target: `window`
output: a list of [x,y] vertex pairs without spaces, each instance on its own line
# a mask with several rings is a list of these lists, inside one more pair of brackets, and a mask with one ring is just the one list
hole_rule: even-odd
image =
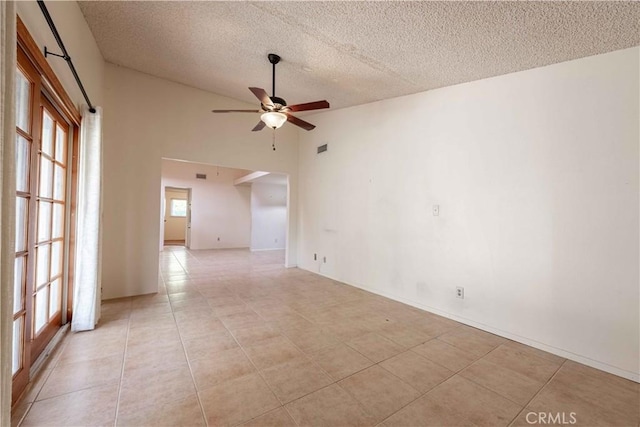
[[187,209],[187,200],[183,199],[171,199],[170,212],[171,217],[186,217]]

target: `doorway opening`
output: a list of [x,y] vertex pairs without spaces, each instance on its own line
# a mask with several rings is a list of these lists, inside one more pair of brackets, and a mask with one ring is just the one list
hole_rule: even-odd
[[164,212],[163,219],[164,223],[163,246],[183,246],[189,249],[190,243],[191,196],[191,188],[186,188],[164,187],[164,201],[163,206]]
[[227,249],[244,249],[252,252],[273,251],[271,255],[278,256],[277,250],[281,252],[282,263],[286,265],[286,254],[290,224],[289,207],[289,177],[285,174],[225,167],[207,164],[167,159],[162,159],[161,190],[162,197],[160,235],[160,251],[182,246],[192,250]]

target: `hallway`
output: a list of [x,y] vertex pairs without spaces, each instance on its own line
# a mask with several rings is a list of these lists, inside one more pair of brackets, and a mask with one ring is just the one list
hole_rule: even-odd
[[577,425],[638,425],[638,384],[299,269],[284,269],[284,251],[252,252],[245,250],[190,251],[180,247],[166,247],[161,256],[161,280],[158,294],[103,302],[101,323],[95,331],[67,335],[14,412],[12,425],[33,426],[40,425],[71,426],[98,425],[141,426],[253,425],[396,426],[429,425],[528,425],[542,414],[561,414],[568,422],[573,415]]

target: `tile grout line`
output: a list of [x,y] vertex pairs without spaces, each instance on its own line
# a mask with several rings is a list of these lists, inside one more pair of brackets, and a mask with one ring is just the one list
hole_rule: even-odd
[[[295,424],[299,426],[298,422],[294,418],[286,407],[286,405],[276,394],[271,386],[264,377],[262,373],[258,368],[253,361],[246,352],[244,348],[239,342],[231,330],[230,331],[224,323],[225,322],[221,322],[225,328],[234,339],[245,356],[253,366],[257,373],[269,389],[274,396],[280,403],[280,407],[284,409]],[[255,313],[263,322],[268,323],[264,318],[251,307],[247,305],[251,311]],[[255,419],[269,412],[273,411],[273,409],[248,420],[243,422],[244,423]],[[290,342],[290,340],[282,334],[280,334],[284,337]],[[290,343],[300,350],[294,343]],[[240,299],[246,304],[246,303],[241,297]],[[267,328],[272,329],[268,325]]]
[[[309,355],[301,348],[292,341],[285,332],[279,332],[308,359],[321,370],[331,379],[333,380],[333,377],[320,365]],[[371,362],[375,365],[377,363],[367,357],[356,349],[350,346],[344,341],[343,341],[337,337],[335,338],[339,340],[338,344],[326,346],[318,350],[319,351],[327,348],[334,347],[341,344],[346,346],[362,356],[363,357]],[[311,320],[304,318],[315,326],[319,327],[324,333],[324,329]],[[350,376],[356,373],[364,370],[369,368],[369,366],[351,374]],[[268,324],[267,320],[263,318],[260,314],[256,312],[256,314],[260,317]],[[305,317],[298,312],[294,309],[291,309],[303,317]],[[336,383],[345,378],[333,381]]]
[[[452,378],[458,374],[457,371],[450,376],[444,379],[427,391],[423,393],[422,393],[415,399],[400,408],[396,411],[391,414],[387,417],[380,421],[376,426],[380,425],[393,416],[408,406],[430,393],[434,390],[439,386]],[[454,371],[449,370],[452,372]]]
[[[255,371],[259,376],[279,403],[281,408],[285,408],[285,406],[272,389],[255,364],[248,355],[231,330],[221,321],[219,317],[214,314],[214,315],[220,322],[228,333],[233,339],[241,350],[249,362],[254,367]],[[200,391],[197,386],[191,367],[191,364],[187,356],[187,359],[198,399],[205,422],[208,426],[208,421],[200,399]],[[239,423],[237,425],[250,421],[274,410],[278,408],[274,408],[257,416]],[[264,319],[250,307],[248,306],[250,310],[264,321]],[[238,297],[238,294],[232,292],[234,296],[240,298],[241,301],[246,304],[242,298]],[[212,386],[213,387],[220,385],[226,381],[223,381]],[[244,377],[252,374],[246,374],[236,378]],[[213,308],[212,308],[207,301],[207,304],[213,312]],[[289,414],[292,420],[297,423],[293,417]],[[224,287],[228,289],[226,285],[222,285]],[[182,336],[180,333],[181,341],[182,343]],[[231,381],[237,378],[232,379],[227,381]],[[206,296],[204,300],[208,300]],[[185,350],[185,357],[186,355],[186,348]],[[184,342],[183,347],[184,349]]]
[[[207,427],[209,424],[200,397],[199,389],[198,389],[192,367],[186,349],[181,331],[176,320],[174,308],[172,304],[171,299],[166,288],[166,282],[161,272],[161,277],[165,285],[165,291],[167,291],[167,296],[169,301],[169,305],[171,309],[171,313],[176,327],[182,348],[187,364],[192,380],[196,396],[197,401],[200,409],[200,414],[204,422]],[[180,261],[175,255],[172,250],[172,254],[183,270],[189,278],[189,282],[191,280],[190,276],[188,272]]]
[[557,375],[562,368],[566,363],[569,359],[565,359],[556,370],[554,373],[547,381],[538,391],[523,407],[515,416],[509,423],[508,426],[511,427],[518,418],[527,408],[530,403],[544,390]]
[[[378,365],[384,361],[382,361],[364,369],[368,369],[374,366],[377,366],[387,372],[401,381],[402,383],[407,385],[413,389],[418,392],[418,396],[414,399],[407,403],[397,410],[388,416],[384,418],[375,424],[377,426],[396,413],[417,400],[421,398],[424,394],[392,373],[388,371],[383,367]],[[374,415],[369,413],[359,399],[348,390],[344,388],[337,382],[336,383],[338,386],[355,400],[363,410],[364,412],[374,418]],[[340,382],[358,373],[364,371],[363,370],[344,378]],[[389,360],[390,359],[384,359]]]
[[[450,368],[445,366],[438,362],[422,354],[421,354],[414,350],[415,348],[423,345],[429,342],[433,341],[437,339],[437,337],[435,337],[423,343],[410,348],[408,351],[410,351],[417,355],[422,357],[439,366],[448,370],[455,373],[454,374],[454,375],[458,374],[461,371],[467,367],[465,367],[454,371],[454,370]],[[474,363],[477,361],[474,361],[470,363]]]
[[124,379],[124,371],[126,360],[127,353],[128,349],[128,340],[130,332],[131,324],[131,315],[133,311],[133,301],[131,298],[131,307],[129,311],[128,319],[127,324],[127,330],[125,340],[125,347],[123,353],[122,360],[121,373],[118,386],[118,391],[116,403],[115,413],[113,425],[117,426],[118,417],[120,408],[120,401],[122,390],[123,383]]
[[[455,371],[443,366],[432,360],[412,350],[412,349],[423,344],[419,344],[405,351],[411,351],[418,356],[421,357],[446,369],[453,373],[453,374],[443,379],[427,391],[421,394],[415,399],[400,408],[378,423],[378,426],[406,407],[430,393],[442,384],[454,377],[460,375],[461,372],[479,361],[495,350],[503,344],[499,345],[492,350],[486,353],[485,355],[474,361],[462,369]],[[460,376],[463,378],[470,381],[479,386],[499,396],[504,397],[500,394],[470,379]],[[381,368],[395,376],[396,375],[387,370],[382,365]],[[506,399],[519,406],[521,405],[507,398]],[[435,337],[427,342],[438,338]],[[385,362],[383,361],[379,363]]]
[[[376,425],[380,425],[397,413],[406,407],[410,405],[416,401],[420,399],[432,391],[437,387],[456,375],[458,374],[455,372],[451,375],[445,378],[440,381],[435,385],[425,392],[422,392],[409,384],[404,380],[393,373],[394,372],[389,371],[382,366],[379,367],[400,380],[404,383],[410,386],[419,393],[418,397],[417,397],[401,407],[382,420]],[[384,360],[376,364],[377,365],[397,356],[397,355],[390,358]],[[424,358],[424,357],[414,352],[413,353],[420,357]],[[404,352],[410,351],[412,350],[408,349]],[[433,362],[426,358],[424,359],[429,361]],[[448,370],[452,373],[454,371]]]
[[[60,365],[62,352],[64,351],[69,344],[69,340],[71,339],[70,331],[68,331],[60,344],[60,347],[52,351],[52,353],[56,353],[55,361],[50,368],[47,364],[52,362],[48,360],[41,371],[50,371],[47,375],[35,396],[33,402],[28,402],[29,406],[16,426],[20,427],[33,407],[36,401],[41,402],[57,398],[74,393],[112,384],[107,382],[98,383],[93,385],[90,385],[73,390],[71,390],[47,397],[40,400],[37,400],[54,370]],[[81,360],[73,363],[91,362],[92,358],[85,360]],[[38,373],[39,376],[42,373]]]
[[[173,312],[170,299],[169,300],[168,293],[166,293],[169,307],[171,310],[171,314],[174,318],[174,324],[175,322],[175,317],[173,316]],[[164,289],[165,287],[165,293],[166,291],[166,282],[164,276],[162,275],[162,271],[159,271],[161,280],[162,278],[163,284]],[[143,306],[141,307],[137,307],[143,310],[147,306]],[[176,324],[176,329],[179,335],[179,331]],[[136,308],[132,307],[132,314],[135,309]],[[161,295],[160,292],[157,292],[156,295]],[[129,321],[131,324],[131,318],[130,316]],[[124,375],[124,366],[123,368],[123,377]],[[171,401],[175,401],[180,399],[175,399]],[[129,326],[128,333],[130,332],[130,328]],[[143,405],[143,407],[149,406],[147,405]],[[118,399],[118,406],[119,404],[119,400],[121,399]],[[120,389],[119,393],[119,395],[121,391]],[[128,347],[128,343],[126,346]],[[128,339],[128,334],[127,337]]]
[[34,402],[28,402],[28,407],[27,409],[16,425],[17,427],[21,427],[22,424],[30,410],[33,405]]
[[[403,350],[399,353],[384,359],[378,362],[371,360],[365,355],[355,348],[348,344],[348,342],[336,337],[340,344],[344,345],[359,354],[366,359],[374,363],[371,365],[352,373],[346,377],[336,380],[330,375],[319,365],[315,361],[311,359],[311,362],[318,366],[326,374],[334,381],[333,383],[304,395],[297,398],[286,404],[288,404],[335,384],[352,397],[365,414],[372,416],[355,396],[347,390],[342,387],[339,382],[359,373],[374,366],[378,366],[402,382],[418,392],[418,396],[391,414],[380,422],[381,424],[385,420],[431,391],[436,387],[459,373],[461,370],[455,372],[450,376],[442,380],[428,391],[423,393],[419,390],[416,389],[405,381],[383,367],[380,364],[398,355],[411,350],[416,347],[432,340],[436,339],[442,335],[454,330],[463,325],[458,325],[458,326],[447,329],[443,331],[439,334],[424,342],[415,346],[408,348],[390,339],[378,334],[378,329],[365,328],[369,331],[366,333],[375,333],[380,336],[403,348]],[[290,309],[309,322],[314,326],[320,328],[323,332],[325,329],[314,321],[308,318],[302,313],[294,308]],[[304,351],[291,341],[286,333],[281,333],[285,338],[308,358],[309,358]],[[267,323],[266,320],[250,306],[248,307]],[[336,304],[330,305],[330,307],[338,307],[342,304],[337,302]],[[425,357],[415,352],[412,352],[420,357]],[[437,364],[426,357],[425,359]],[[453,371],[445,367],[444,368],[452,372]],[[355,301],[362,298],[359,298],[350,302]],[[286,405],[282,405],[286,410]],[[248,305],[244,300],[242,301]],[[487,354],[491,352],[491,349]],[[455,348],[459,347],[454,346]],[[460,349],[461,351],[465,350]]]
[[[344,378],[338,379],[340,380],[335,380],[327,371],[308,355],[299,347],[293,342],[291,340],[285,333],[278,330],[278,332],[303,354],[304,357],[317,367],[329,377],[333,382],[325,386],[318,389],[305,394],[294,399],[287,403],[282,405],[285,409],[291,415],[286,407],[286,405],[303,398],[309,395],[328,387],[332,385],[336,385],[348,394],[351,395],[348,391],[341,387],[338,382],[343,380],[351,376],[363,371],[384,361],[396,356],[396,355],[390,357],[382,361],[377,363],[371,360],[357,350],[357,349],[353,348],[343,341],[338,338],[340,344],[345,345],[354,351],[373,363],[374,364],[367,367],[357,371]],[[324,330],[324,329],[319,326],[312,320],[308,319],[302,314],[296,310],[292,308],[291,310],[295,312],[299,315],[304,318],[315,326],[317,326]],[[253,311],[253,307],[249,306],[250,309],[257,315],[266,323],[268,323],[266,319],[254,310]],[[353,396],[352,396],[357,403],[360,408],[366,413],[370,415],[365,409],[359,401]],[[259,374],[263,379],[269,388],[271,388],[266,380],[262,375],[260,370],[256,369]],[[333,305],[339,307],[340,303]],[[244,300],[240,297],[243,302],[248,305]],[[276,396],[281,403],[283,402]],[[234,334],[230,331],[229,331],[232,335]],[[251,359],[247,356],[252,363]],[[242,348],[244,353],[244,348],[240,347]],[[324,348],[332,347],[328,346]],[[298,423],[294,419],[294,422]],[[287,362],[281,363],[286,364]],[[273,366],[278,366],[277,364]],[[402,380],[404,384],[404,380]],[[369,331],[372,332],[374,331]],[[234,338],[235,340],[235,335]]]
[[[373,417],[373,415],[369,413],[360,401],[351,393],[340,385],[339,382],[359,373],[374,366],[378,366],[398,379],[404,384],[406,384],[410,387],[418,392],[418,396],[399,409],[400,410],[426,394],[419,391],[399,377],[380,366],[381,363],[409,350],[400,344],[390,339],[386,338],[392,342],[404,348],[403,351],[390,357],[377,362],[373,361],[341,339],[337,337],[339,344],[334,345],[336,346],[341,344],[346,346],[371,362],[373,362],[373,364],[350,374],[347,376],[338,380],[334,380],[334,378],[316,362],[311,358],[311,362],[318,366],[330,379],[334,381],[334,382],[326,386],[299,397],[286,404],[288,404],[298,400],[332,385],[336,385],[354,399],[363,412]],[[317,323],[307,318],[295,309],[291,309],[295,312],[307,320],[315,326],[319,327],[324,332],[324,328],[320,327]],[[309,358],[304,351],[295,344],[296,343],[291,342],[296,348]],[[376,330],[371,330],[367,333],[377,333]],[[260,314],[256,312],[257,315],[267,322]],[[341,305],[340,303],[330,306],[332,307]],[[286,335],[284,336],[290,341],[291,341]],[[286,411],[286,405],[283,405]],[[331,345],[324,348],[332,347]],[[391,416],[398,411],[395,411]],[[446,379],[442,381],[443,383]]]
[[[502,394],[490,388],[485,385],[478,382],[471,378],[460,375],[464,371],[470,367],[476,364],[482,360],[491,353],[496,350],[504,344],[504,343],[498,346],[486,354],[465,367],[457,371],[455,375],[459,375],[466,380],[471,382],[499,396],[508,400],[518,406],[522,406],[522,404],[513,400],[509,397]],[[531,378],[516,371],[514,371],[504,366],[503,368],[526,377]],[[547,384],[544,382],[534,396]],[[526,407],[526,404],[522,408],[518,414]],[[493,364],[493,362],[486,361],[485,362]],[[530,402],[530,399],[527,403]]]
[[[410,351],[414,354],[448,370],[453,373],[439,382],[435,385],[425,392],[420,392],[422,391],[416,389],[401,378],[396,375],[392,372],[384,368],[384,366],[380,366],[380,364],[397,356],[397,355],[392,356],[386,359],[376,363],[372,366],[379,366],[383,369],[409,386],[420,393],[417,397],[401,407],[382,420],[376,425],[380,425],[393,416],[414,402],[428,394],[432,392],[435,388],[449,380],[457,375],[460,375],[461,372],[466,369],[470,366],[476,363],[494,351],[499,347],[505,343],[502,343],[486,353],[478,359],[475,360],[465,367],[456,371],[451,370],[445,366],[443,366],[436,362],[412,350],[415,348],[428,342],[436,339],[440,336],[448,332],[449,331],[445,331],[440,334],[422,343],[409,348],[405,349],[401,354],[405,352]],[[474,381],[464,377],[462,377],[487,390],[491,391],[499,396],[504,397],[498,393]],[[466,351],[457,347],[452,344],[446,343],[461,350]],[[520,404],[513,402],[519,406]],[[347,390],[344,390],[350,394]],[[355,396],[351,396],[355,399]],[[507,399],[510,401],[512,399]]]
[[[55,362],[51,368],[42,366],[42,371],[37,374],[40,375],[44,373],[44,371],[51,370],[43,380],[43,384],[34,396],[33,401],[28,402],[28,408],[22,416],[16,425],[20,427],[26,418],[41,392],[49,378],[53,370],[59,362],[60,356],[56,354],[56,358]],[[57,348],[53,351],[56,353],[62,353],[68,344],[69,334],[68,330],[64,337],[62,342],[58,344],[60,348]],[[28,392],[25,388],[24,395],[19,398],[21,399],[25,398]],[[33,381],[29,380],[29,384],[30,384]],[[51,359],[47,362],[50,363]],[[16,404],[17,409],[18,404]]]

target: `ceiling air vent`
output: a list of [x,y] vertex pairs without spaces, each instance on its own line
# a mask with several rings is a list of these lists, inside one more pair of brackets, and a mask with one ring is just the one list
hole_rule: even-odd
[[207,175],[205,174],[197,173],[196,175],[196,179],[205,179],[205,180],[207,179]]
[[323,144],[325,145],[318,146],[317,149],[317,153],[319,154],[323,152],[326,152],[328,148],[327,144]]

